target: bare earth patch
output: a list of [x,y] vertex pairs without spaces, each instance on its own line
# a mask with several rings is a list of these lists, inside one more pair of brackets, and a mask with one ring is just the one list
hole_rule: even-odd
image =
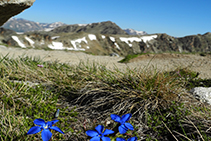
[[154,54],[142,55],[129,61],[129,63],[117,63],[124,58],[122,57],[99,56],[90,55],[82,52],[59,51],[51,51],[30,49],[10,48],[0,48],[0,52],[3,57],[9,53],[8,57],[15,58],[20,56],[39,57],[44,61],[57,61],[63,63],[68,63],[74,65],[76,65],[82,61],[85,62],[90,62],[88,63],[96,62],[103,65],[106,65],[108,69],[112,69],[117,68],[122,71],[124,71],[128,68],[132,69],[136,69],[138,71],[142,71],[140,70],[146,68],[151,69],[156,69],[159,71],[166,71],[173,70],[177,68],[187,68],[200,73],[199,76],[201,78],[211,78],[211,56],[209,55],[205,56],[201,56],[196,54],[174,54],[168,53],[158,54]]
[[155,67],[159,70],[172,70],[179,67],[180,68],[187,68],[194,71],[199,72],[199,77],[202,78],[211,78],[211,55],[201,56],[198,54],[178,54],[164,53],[162,54],[155,54],[143,55],[133,59],[129,62],[130,65],[134,64],[134,66],[142,65],[147,65],[148,63],[150,67],[154,66]]

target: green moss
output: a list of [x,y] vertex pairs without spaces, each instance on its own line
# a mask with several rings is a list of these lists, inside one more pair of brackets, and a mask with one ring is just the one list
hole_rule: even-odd
[[124,56],[126,57],[118,62],[122,63],[128,63],[130,60],[139,56],[143,54],[130,54],[126,56]]

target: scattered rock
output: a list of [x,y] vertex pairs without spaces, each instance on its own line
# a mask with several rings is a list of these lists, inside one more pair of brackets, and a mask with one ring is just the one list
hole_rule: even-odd
[[111,53],[110,56],[115,57],[121,57],[116,53]]
[[211,105],[211,87],[207,88],[203,87],[196,87],[192,89],[189,91],[192,95],[193,94],[194,97],[204,103],[207,103]]

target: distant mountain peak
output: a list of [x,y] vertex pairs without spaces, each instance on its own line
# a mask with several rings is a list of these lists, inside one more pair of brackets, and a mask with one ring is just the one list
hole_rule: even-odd
[[148,34],[144,31],[139,31],[129,28],[128,29],[124,29],[124,31],[130,35],[145,35]]
[[21,18],[12,18],[6,22],[2,27],[13,30],[17,32],[22,32],[37,31],[42,30],[46,31],[50,31],[57,27],[65,25],[67,25],[61,22],[47,23],[41,23],[28,20]]

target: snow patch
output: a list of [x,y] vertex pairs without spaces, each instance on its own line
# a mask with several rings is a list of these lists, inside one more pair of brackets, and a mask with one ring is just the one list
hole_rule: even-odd
[[157,38],[157,35],[153,35],[149,36],[146,36],[140,37],[143,41],[143,42],[147,43],[146,42],[151,40]]
[[113,40],[115,47],[116,45],[117,49],[121,50],[119,46],[115,41],[115,38],[113,37],[109,37],[112,42]]
[[117,47],[117,49],[121,50],[118,44],[116,43],[113,44]]
[[55,36],[50,38],[52,39],[53,40],[54,40],[60,37],[61,36]]
[[48,32],[54,29],[52,28],[45,28],[44,31]]
[[31,24],[30,23],[26,23],[26,26],[27,24],[30,28],[31,26]]
[[15,32],[20,35],[25,33],[23,32]]
[[49,48],[54,49],[62,50],[66,48],[63,47],[63,43],[59,42],[52,42],[52,44],[48,45]]
[[88,24],[78,24],[78,26],[86,26]]
[[73,50],[77,51],[80,50],[85,51],[85,49],[77,49],[65,47],[64,48],[63,43],[59,42],[52,42],[52,44],[48,45],[49,48],[59,50],[65,50],[65,49],[69,50]]
[[113,37],[109,37],[111,41],[115,42],[115,38]]
[[103,35],[102,34],[102,38],[105,39],[105,36]]
[[96,36],[93,34],[89,34],[88,36],[90,40],[97,40]]
[[34,49],[34,46],[35,42],[28,37],[25,37],[25,38],[30,44]]
[[27,47],[21,42],[17,36],[12,36],[13,40],[15,40],[18,44],[20,47],[25,48]]
[[[81,47],[80,43],[83,41],[87,44],[88,42],[87,42],[86,38],[84,37],[83,38],[77,39],[76,40],[71,40],[70,42],[71,42],[72,45],[73,45],[74,48],[74,50],[79,50],[77,47],[77,45],[78,47]],[[82,50],[80,49],[80,50]],[[85,49],[84,50],[85,50]]]
[[132,42],[136,41],[137,42],[141,42],[142,41],[146,43],[146,42],[151,40],[157,38],[157,35],[152,35],[150,36],[135,37],[120,37],[120,40],[127,43],[131,48],[132,46]]

